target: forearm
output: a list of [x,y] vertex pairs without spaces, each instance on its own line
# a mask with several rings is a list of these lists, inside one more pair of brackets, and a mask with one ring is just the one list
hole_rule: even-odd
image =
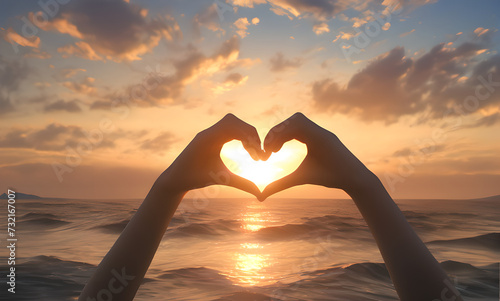
[[79,300],[99,300],[98,295],[103,299],[132,300],[134,297],[151,262],[170,221],[185,193],[175,191],[168,187],[169,175],[165,172],[157,180],[141,205],[113,246],[101,262],[96,271],[83,290]]
[[375,239],[399,296],[401,300],[433,301],[438,300],[462,300],[459,294],[452,285],[447,276],[433,256],[409,224],[404,216],[385,189],[377,177],[373,175],[369,177],[364,186],[356,190],[348,192],[354,201],[368,225]]

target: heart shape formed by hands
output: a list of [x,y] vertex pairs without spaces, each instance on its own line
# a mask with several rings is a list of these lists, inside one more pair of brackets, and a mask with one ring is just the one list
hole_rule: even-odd
[[243,146],[241,141],[235,140],[225,143],[221,150],[220,155],[223,162],[232,173],[249,180],[256,184],[261,191],[269,184],[294,172],[301,164],[307,154],[307,147],[302,143],[295,140],[289,141],[283,145],[279,152],[274,153],[265,161],[258,161],[254,160]]

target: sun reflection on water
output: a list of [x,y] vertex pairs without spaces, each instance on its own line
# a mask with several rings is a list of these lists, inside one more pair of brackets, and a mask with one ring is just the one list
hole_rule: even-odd
[[[269,280],[266,274],[266,268],[270,265],[269,254],[260,254],[256,252],[248,252],[242,253],[235,253],[235,269],[236,275],[233,276],[239,281],[241,285],[246,285],[251,286],[261,284]],[[262,249],[262,246],[252,249],[255,250]]]
[[[248,241],[240,243],[240,248],[233,254],[234,266],[231,277],[237,281],[241,286],[249,286],[269,284],[273,282],[273,277],[269,274],[267,270],[272,264],[272,259],[269,253],[265,249],[265,245],[255,241],[252,238],[252,242]],[[255,232],[270,225],[272,221],[272,217],[269,211],[266,210],[265,205],[253,203],[247,206],[240,216],[241,226],[242,230],[246,233],[248,239],[250,240]]]

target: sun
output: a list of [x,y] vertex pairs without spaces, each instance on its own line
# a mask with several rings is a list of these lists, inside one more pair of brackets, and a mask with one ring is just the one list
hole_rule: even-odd
[[307,148],[304,144],[294,140],[285,143],[280,151],[272,154],[267,161],[257,161],[253,160],[240,141],[234,140],[225,144],[222,149],[220,155],[222,160],[229,170],[234,173],[255,183],[261,191],[270,183],[291,173],[297,169],[307,154]]

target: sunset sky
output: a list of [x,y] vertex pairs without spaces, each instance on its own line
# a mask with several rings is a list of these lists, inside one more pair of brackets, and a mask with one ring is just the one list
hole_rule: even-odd
[[[196,134],[231,112],[256,127],[263,138],[271,127],[298,111],[336,134],[355,155],[380,177],[394,198],[474,198],[500,194],[500,37],[500,1],[426,0],[404,1],[292,0],[159,1],[44,0],[39,1],[1,1],[0,24],[0,194],[10,188],[43,196],[81,198],[143,198],[155,179],[175,158]],[[282,192],[275,197],[344,198],[344,192],[305,185]],[[214,197],[250,197],[243,192],[223,187]]]

